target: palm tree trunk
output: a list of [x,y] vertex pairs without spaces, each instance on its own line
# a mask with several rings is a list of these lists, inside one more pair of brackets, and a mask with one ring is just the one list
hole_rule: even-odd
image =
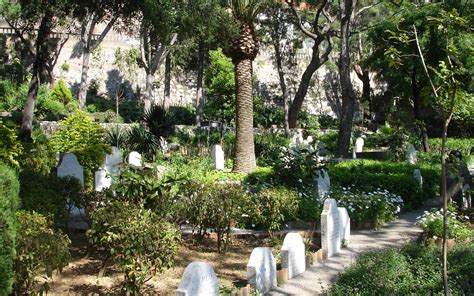
[[233,171],[236,172],[251,172],[255,170],[256,166],[253,129],[253,114],[252,71],[252,60],[250,59],[235,60],[236,99],[236,109],[237,113],[236,128],[236,138],[235,155]]

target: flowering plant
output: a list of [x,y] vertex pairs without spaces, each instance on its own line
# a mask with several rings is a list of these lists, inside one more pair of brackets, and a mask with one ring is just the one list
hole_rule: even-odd
[[[414,223],[422,228],[426,237],[436,239],[443,237],[443,209],[438,209],[434,208],[429,211],[425,211],[422,216],[417,217],[417,221],[418,222]],[[463,217],[458,215],[454,210],[454,206],[449,206],[447,212],[448,219],[447,223],[448,227],[448,239],[454,239],[463,240],[468,238],[471,236],[472,230],[469,229],[463,221],[468,217]]]
[[348,188],[342,187],[341,189],[331,190],[330,197],[336,200],[339,206],[346,208],[351,219],[351,221],[358,223],[370,223],[374,228],[378,228],[385,223],[392,221],[403,206],[403,201],[401,197],[386,190],[379,188],[369,192],[365,192],[349,187]]

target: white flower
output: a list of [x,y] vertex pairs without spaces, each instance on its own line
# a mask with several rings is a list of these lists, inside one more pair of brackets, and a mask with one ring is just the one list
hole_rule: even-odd
[[433,236],[434,241],[435,240],[439,238],[437,236]]

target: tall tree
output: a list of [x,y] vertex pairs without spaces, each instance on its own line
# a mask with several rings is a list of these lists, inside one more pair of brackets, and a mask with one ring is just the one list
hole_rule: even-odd
[[[302,5],[300,11],[293,0],[285,0],[290,7],[297,21],[297,25],[304,35],[312,39],[313,43],[311,59],[302,76],[295,96],[290,106],[288,119],[290,128],[296,127],[298,115],[301,109],[309,87],[313,75],[328,59],[333,47],[331,38],[334,33],[332,25],[337,18],[331,15],[331,3],[327,0],[323,0],[317,3],[310,1],[310,5]],[[307,12],[315,8],[315,13],[309,13]]]
[[253,127],[253,86],[252,75],[253,70],[252,63],[256,56],[259,50],[258,41],[255,32],[254,23],[260,8],[261,1],[257,0],[230,0],[229,3],[233,16],[240,24],[240,33],[238,37],[234,42],[231,51],[232,60],[235,66],[236,96],[236,133],[235,156],[233,170],[235,172],[244,172],[248,173],[254,171],[256,167]]
[[24,29],[29,31],[29,36],[33,39],[31,52],[33,55],[33,65],[31,71],[31,78],[24,108],[20,132],[21,141],[32,142],[31,134],[36,100],[40,84],[43,79],[41,74],[45,72],[48,65],[54,57],[52,54],[53,50],[49,41],[49,36],[54,28],[58,28],[65,24],[65,20],[68,15],[73,4],[66,0],[51,0],[45,1],[37,0],[33,1],[29,0],[23,0],[15,2],[4,0],[0,1],[0,9],[5,18],[9,18],[15,20],[21,20],[24,25]]
[[[80,38],[80,42],[82,54],[82,61],[81,78],[78,93],[78,103],[81,110],[85,108],[86,102],[88,73],[90,65],[90,58],[93,51],[98,48],[112,28],[117,25],[118,21],[125,22],[133,17],[135,9],[133,1],[115,0],[86,0],[77,5],[74,13],[77,20],[81,23]],[[96,29],[100,23],[105,25],[100,33],[96,36]]]

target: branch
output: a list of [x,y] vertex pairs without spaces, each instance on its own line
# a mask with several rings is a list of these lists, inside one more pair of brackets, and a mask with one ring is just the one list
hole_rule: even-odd
[[427,68],[421,49],[417,33],[416,27],[417,26],[413,25],[414,33],[418,51],[423,65],[423,67],[428,78],[434,94],[436,98],[439,98],[437,91],[434,85],[430,75]]
[[332,49],[332,43],[331,36],[327,35],[326,37],[327,43],[328,41],[328,45],[325,50],[325,51],[321,57],[319,62],[320,66],[327,62],[327,61],[329,58],[329,54],[331,53]]
[[21,31],[15,26],[6,18],[4,18],[4,19],[10,27],[14,29],[15,33],[20,39],[22,42],[27,48],[30,54],[33,56],[35,55],[35,51],[30,41],[26,39]]
[[141,61],[146,72],[150,71],[149,70],[149,64],[147,59],[146,58],[145,48],[147,43],[147,40],[145,40],[146,36],[145,29],[141,29],[140,32],[140,49]]
[[155,72],[161,65],[168,54],[170,47],[174,45],[177,40],[177,33],[173,33],[170,43],[167,45],[162,44],[164,45],[157,47],[157,49],[151,63],[150,68],[151,72]]
[[372,8],[373,7],[382,3],[381,2],[380,0],[379,1],[371,5],[366,6],[362,8],[357,12],[356,11],[355,17],[357,17],[365,11]]
[[287,2],[290,7],[293,14],[297,19],[297,24],[300,29],[304,34],[313,39],[316,39],[318,36],[315,34],[307,30],[304,26],[302,22],[302,20],[295,7],[294,6],[293,2]]
[[102,42],[113,26],[117,20],[118,18],[118,14],[116,14],[109,22],[105,28],[102,32],[99,37],[94,43],[91,48],[91,50],[92,50],[96,49],[98,45]]

